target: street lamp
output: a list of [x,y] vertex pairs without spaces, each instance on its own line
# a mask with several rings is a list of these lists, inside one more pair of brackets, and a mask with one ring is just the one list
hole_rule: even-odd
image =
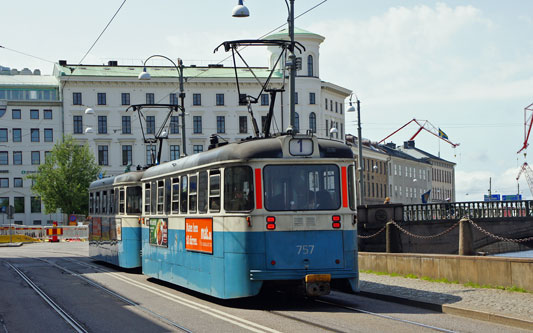
[[[88,107],[87,108],[84,113],[87,115],[92,116],[94,116],[95,112],[92,108]],[[94,131],[92,127],[89,126],[85,129],[85,133],[88,134],[94,133]]]
[[363,205],[364,201],[364,191],[363,170],[364,162],[363,164],[362,141],[362,135],[360,109],[360,101],[357,96],[357,95],[352,93],[350,96],[349,107],[346,111],[349,112],[355,112],[356,110],[352,103],[352,96],[355,96],[356,100],[357,108],[358,130],[358,153],[359,157],[358,160],[359,168],[358,166],[359,171],[359,175],[360,197],[360,205]]
[[[183,68],[184,68],[182,60],[178,57],[178,66],[174,61],[167,57],[162,55],[152,55],[145,60],[143,64],[143,71],[138,76],[138,80],[151,80],[151,75],[147,71],[146,64],[149,59],[156,57],[160,57],[165,59],[171,62],[174,66],[178,72],[179,82],[179,92],[180,104],[182,105],[177,105],[181,112],[182,136],[183,156],[187,155],[186,147],[185,116],[185,103],[184,105],[185,94],[183,86]],[[165,134],[168,138],[168,133],[164,132],[161,135]],[[166,138],[165,136],[161,138]],[[242,6],[242,0],[241,3]]]
[[333,127],[332,127],[329,132],[330,134],[330,139],[333,139],[333,135],[337,133],[338,133],[338,132],[337,128]]
[[[289,31],[290,44],[289,51],[290,51],[289,58],[290,59],[289,64],[290,69],[289,76],[289,95],[290,113],[289,126],[286,132],[293,133],[298,129],[294,126],[295,122],[295,112],[296,94],[295,89],[296,67],[296,56],[294,52],[295,47],[294,28],[294,0],[285,0],[288,11],[288,19],[287,19]],[[238,4],[234,7],[232,15],[234,17],[249,17],[249,11],[247,7],[243,5],[243,0],[238,0]]]

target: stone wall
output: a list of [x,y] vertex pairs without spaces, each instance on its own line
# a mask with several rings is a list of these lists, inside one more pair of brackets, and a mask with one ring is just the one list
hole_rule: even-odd
[[533,258],[510,258],[475,256],[442,255],[432,254],[412,254],[359,252],[359,270],[370,270],[378,272],[395,273],[406,275],[411,274],[421,277],[429,277],[435,279],[445,278],[450,281],[457,281],[461,283],[471,282],[483,285],[510,287],[518,287],[533,292]]

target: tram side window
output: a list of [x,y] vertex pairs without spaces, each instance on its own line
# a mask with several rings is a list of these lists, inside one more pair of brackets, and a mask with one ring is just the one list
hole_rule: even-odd
[[190,176],[189,183],[189,212],[192,213],[196,212],[197,198],[197,177],[195,174],[194,176]]
[[125,193],[124,188],[122,188],[120,189],[119,202],[119,208],[120,214],[124,214],[125,209]]
[[175,177],[177,178],[172,178],[172,213],[175,214],[179,213],[179,193],[180,189],[179,184],[179,177]]
[[112,189],[110,190],[109,201],[109,212],[110,214],[114,214],[114,190]]
[[95,214],[99,214],[100,212],[100,192],[96,192],[95,203]]
[[165,188],[164,185],[164,180],[158,180],[157,183],[157,213],[159,214],[163,214],[164,212],[164,200],[165,196],[164,193]]
[[220,174],[218,170],[214,171],[210,171],[209,191],[209,208],[211,212],[219,212],[220,210]]
[[103,191],[102,194],[102,213],[105,214],[107,213],[107,191]]
[[348,167],[348,194],[349,206],[351,210],[355,210],[355,196],[354,175],[354,166],[352,165]]
[[188,181],[187,176],[182,176],[181,179],[181,185],[180,204],[180,209],[181,213],[187,213],[187,208],[188,188]]
[[114,191],[114,206],[116,210],[115,214],[116,213],[120,213],[119,209],[118,211],[119,203],[119,190],[117,187]]
[[199,173],[198,186],[198,209],[199,213],[207,213],[208,195],[208,178],[207,171],[202,171]]
[[227,211],[249,211],[254,208],[253,195],[253,173],[251,168],[246,166],[238,166],[234,167],[225,168],[224,177],[224,209]]
[[171,204],[171,185],[170,178],[166,178],[165,181],[165,214],[170,214]]
[[127,208],[126,213],[129,214],[137,214],[141,213],[142,201],[142,190],[140,186],[130,186],[132,187],[127,187],[126,194],[126,206]]
[[151,204],[150,208],[151,214],[155,215],[156,214],[157,198],[157,182],[155,181],[154,180],[151,184],[151,190],[152,188],[151,195]]
[[89,196],[89,214],[93,214],[94,212],[94,206],[93,208],[94,200],[93,193],[90,193]]
[[145,188],[145,196],[144,194],[145,205],[144,210],[145,208],[145,214],[149,215],[150,213],[150,207],[151,203],[150,201],[151,197],[150,188],[150,183],[146,183],[144,184]]

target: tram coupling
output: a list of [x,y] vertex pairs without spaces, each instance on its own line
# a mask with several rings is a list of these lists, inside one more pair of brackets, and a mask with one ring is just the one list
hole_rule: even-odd
[[307,296],[312,297],[316,297],[330,294],[331,288],[330,284],[331,280],[331,274],[307,274],[304,280],[305,292]]

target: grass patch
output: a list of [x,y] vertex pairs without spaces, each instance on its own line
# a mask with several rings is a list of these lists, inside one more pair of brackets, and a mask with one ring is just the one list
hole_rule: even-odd
[[[362,270],[359,272],[364,273],[378,275],[382,276],[385,275],[393,277],[401,277],[413,279],[420,279],[425,281],[432,282],[452,284],[460,284],[458,280],[451,281],[445,278],[437,279],[425,276],[419,277],[413,274],[408,274],[404,275],[396,273],[378,272],[370,270]],[[465,287],[476,288],[491,289],[504,290],[514,292],[529,293],[533,293],[522,288],[514,286],[509,287],[488,285],[488,284],[481,285],[477,283],[472,282],[468,282],[463,284]]]

